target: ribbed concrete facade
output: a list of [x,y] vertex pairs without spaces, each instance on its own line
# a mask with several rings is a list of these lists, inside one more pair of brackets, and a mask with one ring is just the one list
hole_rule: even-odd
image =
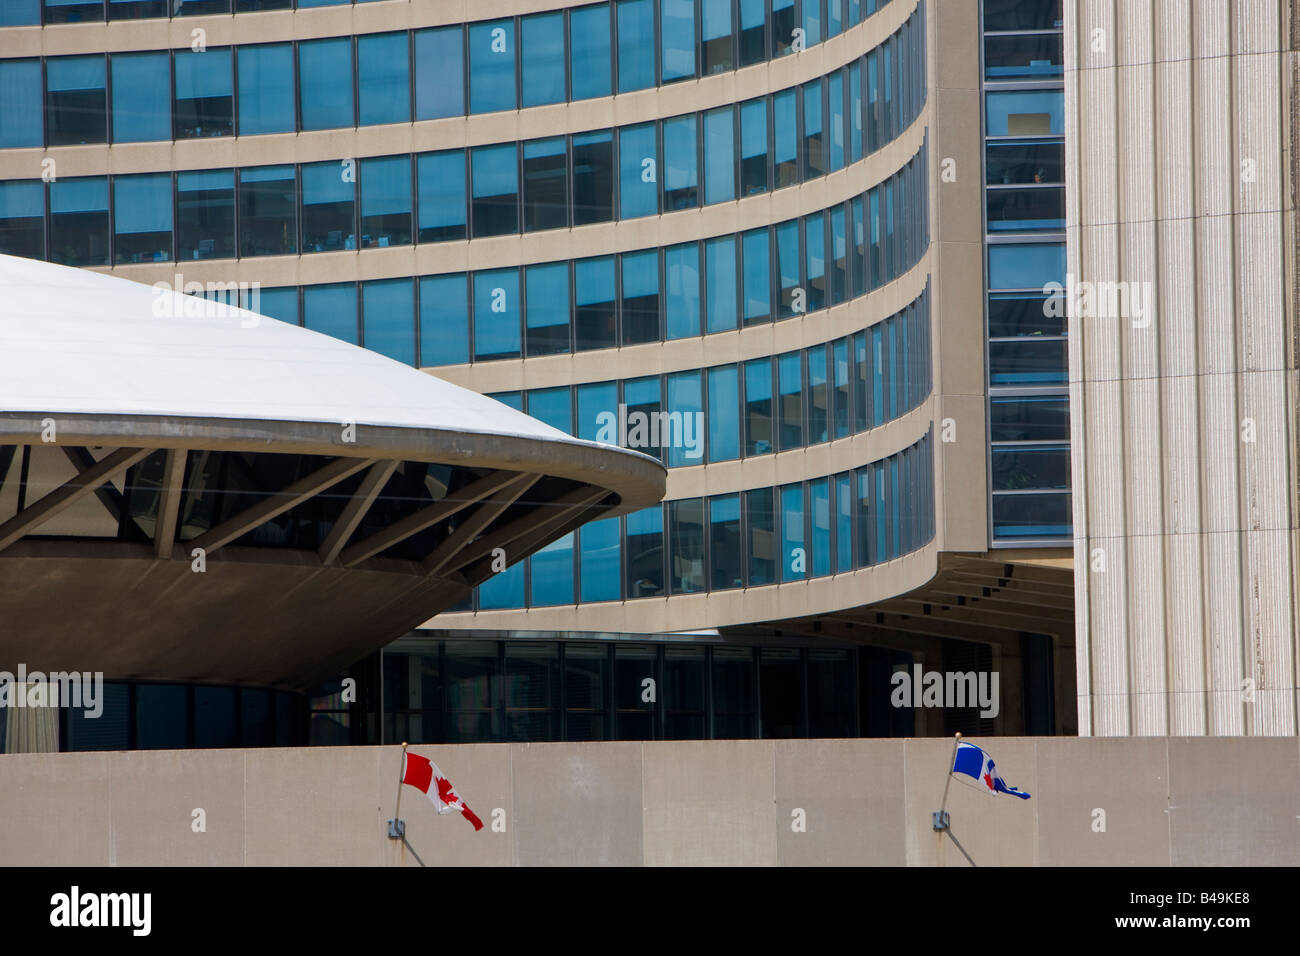
[[1282,0],[1157,1],[1065,0],[1069,271],[1075,283],[1117,283],[1121,315],[1106,314],[1107,287],[1081,287],[1071,296],[1070,359],[1080,734],[1101,735],[1289,735],[1297,733],[1297,593],[1296,342],[1292,128],[1295,118],[1292,6]]

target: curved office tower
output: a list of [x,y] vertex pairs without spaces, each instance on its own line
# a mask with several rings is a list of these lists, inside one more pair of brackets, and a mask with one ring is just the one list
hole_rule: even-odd
[[[495,553],[479,586],[438,618],[398,625],[379,590],[368,606],[395,643],[363,660],[320,659],[336,671],[313,695],[313,739],[439,741],[1073,732],[1073,622],[1064,372],[1049,367],[1064,338],[1023,339],[1024,278],[1046,257],[1033,215],[1011,215],[1024,190],[985,188],[985,154],[1011,172],[1060,148],[1060,125],[1016,97],[1018,62],[1047,63],[1059,97],[1059,17],[1023,19],[1023,4],[1002,3],[994,24],[969,0],[629,0],[452,4],[427,0],[203,0],[20,1],[0,13],[0,251],[186,289],[257,289],[259,312],[351,343],[495,399],[578,439],[641,451],[667,466],[666,496],[572,529],[561,520],[533,554]],[[896,699],[897,674],[920,678],[913,667],[1001,680],[995,701]],[[1050,33],[1047,60],[1002,55],[1018,33]],[[336,693],[346,665],[361,689],[355,702]],[[1003,51],[986,71],[982,46]]]

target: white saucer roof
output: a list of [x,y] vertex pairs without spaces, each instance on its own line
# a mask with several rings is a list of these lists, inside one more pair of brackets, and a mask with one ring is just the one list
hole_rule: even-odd
[[127,416],[163,416],[366,425],[508,436],[616,450],[611,446],[581,441],[501,403],[371,351],[255,313],[112,276],[0,254],[0,410]]

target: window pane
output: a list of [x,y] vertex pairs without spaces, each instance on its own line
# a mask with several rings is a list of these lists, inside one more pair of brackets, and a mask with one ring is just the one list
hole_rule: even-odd
[[[46,118],[48,129],[48,142],[50,146],[107,142],[106,68],[104,55],[89,56],[49,58],[46,62]],[[19,92],[30,86],[29,67],[12,68],[6,78],[16,78]],[[27,122],[20,118],[15,121],[16,133],[25,133]],[[23,113],[19,99],[19,117]],[[24,64],[36,61],[19,61]]]
[[191,725],[189,705],[189,689],[182,685],[144,683],[135,686],[135,744],[138,749],[181,749],[189,746],[189,733]]
[[1067,493],[1047,493],[1049,494],[996,495],[992,496],[993,533],[995,538],[1013,538],[1070,537],[1072,530],[1071,496]]
[[512,268],[474,273],[474,339],[476,360],[520,357],[519,269]]
[[356,248],[354,226],[355,184],[345,163],[329,161],[301,166],[303,250],[307,252],[332,251]]
[[473,198],[472,224],[474,237],[480,237],[519,233],[517,147],[513,144],[474,148],[471,154]]
[[1049,187],[987,188],[987,229],[992,232],[1051,230],[1058,231],[1065,229],[1065,199],[1063,187]]
[[827,82],[829,105],[828,114],[827,141],[829,156],[829,169],[833,171],[842,168],[845,162],[844,123],[844,86],[843,71],[830,75]]
[[360,124],[365,125],[396,123],[409,123],[411,119],[408,34],[401,32],[369,35],[358,37],[357,45]]
[[624,219],[657,214],[658,208],[657,167],[658,163],[654,123],[638,125],[619,129],[620,169],[620,216]]
[[516,109],[514,30],[513,20],[492,21],[469,24],[470,74],[470,113],[481,113]]
[[781,581],[802,580],[807,577],[807,557],[804,538],[804,490],[802,484],[783,485],[780,490],[782,553]]
[[996,491],[1040,489],[1066,490],[1070,489],[1070,468],[1069,445],[1056,445],[1026,446],[993,446],[991,453],[992,489]]
[[1040,294],[994,293],[989,296],[988,307],[988,333],[991,338],[1025,336],[1062,335],[1066,333],[1064,296],[1050,297]]
[[804,444],[803,427],[802,356],[800,352],[790,352],[777,357],[780,401],[780,447],[782,451],[800,447]]
[[526,316],[528,356],[569,352],[569,322],[570,318],[569,271],[567,262],[528,266],[525,271],[527,302]]
[[828,166],[823,126],[822,85],[820,80],[803,85],[803,144],[804,178],[811,178],[823,175],[828,171]]
[[338,284],[307,286],[303,292],[303,323],[306,328],[334,337],[353,344],[358,344],[357,314],[357,295],[354,283],[338,283]]
[[415,36],[416,87],[416,120],[465,115],[464,83],[464,29],[458,25],[453,27],[416,31]]
[[234,235],[234,174],[232,170],[212,170],[199,172],[182,172],[177,175],[177,240],[179,260],[221,258],[233,258],[235,254]]
[[800,283],[800,274],[799,223],[794,220],[776,225],[776,244],[778,271],[780,278],[780,318],[792,317],[798,311],[806,311],[807,300]]
[[702,26],[701,69],[705,75],[733,70],[732,37],[732,0],[702,0],[701,7]]
[[767,104],[764,98],[745,102],[740,106],[741,140],[740,162],[741,166],[741,196],[755,195],[768,190]]
[[773,417],[772,359],[766,357],[749,361],[745,365],[745,407],[746,455],[768,454],[774,450]]
[[810,46],[821,41],[821,0],[802,0],[801,6],[803,15],[802,22],[805,44]]
[[830,215],[831,254],[829,263],[830,275],[830,296],[828,304],[840,304],[849,297],[848,282],[849,265],[848,260],[849,247],[847,239],[845,211],[843,205],[832,209]]
[[536,551],[530,558],[531,571],[530,580],[530,605],[534,607],[575,604],[573,571],[574,531]]
[[[0,60],[0,89],[5,90],[5,107],[0,112],[0,147],[38,147],[43,145],[44,137],[42,126],[43,118],[40,59]],[[50,60],[51,65],[58,61]]]
[[239,135],[247,135],[293,131],[295,126],[295,113],[293,79],[293,51],[291,43],[239,47],[238,55],[239,97]]
[[986,182],[993,184],[1064,183],[1064,141],[1059,139],[990,142],[986,149]]
[[500,691],[501,673],[497,642],[448,641],[445,645],[446,683],[446,736],[449,743],[500,740],[502,736],[497,702]]
[[986,36],[984,40],[984,54],[985,76],[988,80],[1033,79],[1059,77],[1063,74],[1063,37],[1059,34],[1000,36]]
[[611,676],[609,649],[606,645],[567,643],[565,647],[565,691],[566,699],[565,740],[604,740],[608,735],[608,714]]
[[580,530],[580,561],[581,601],[585,603],[618,600],[620,596],[620,575],[619,518],[609,518],[585,524]]
[[[111,59],[113,91],[113,142],[164,141],[172,138],[171,103],[168,95],[170,66],[168,53],[146,53],[142,54],[114,54]],[[0,64],[0,83],[6,91],[5,114],[22,103],[21,97],[13,100],[13,90],[4,71],[4,64]],[[6,144],[0,132],[0,144]],[[0,117],[0,128],[6,120]]]
[[362,284],[363,330],[363,344],[367,348],[409,365],[415,365],[415,314],[413,284],[409,278],[366,282]]
[[39,259],[45,258],[45,185],[38,181],[15,181],[11,182],[0,182],[0,254]]
[[1046,396],[1022,396],[994,397],[990,399],[990,441],[1024,441],[1069,440],[1069,399],[1063,395]]
[[745,492],[745,498],[749,561],[748,586],[753,587],[776,583],[777,545],[775,527],[773,489],[763,488]]
[[826,350],[824,346],[817,346],[807,350],[808,374],[808,444],[816,444],[828,440],[828,399],[827,362]]
[[575,344],[577,350],[608,348],[616,345],[616,307],[614,258],[611,256],[575,261]]
[[1018,289],[1041,290],[1049,282],[1063,283],[1065,276],[1065,247],[1063,243],[1040,243],[1036,244],[996,244],[988,246],[989,289]]
[[696,72],[695,47],[694,0],[660,0],[661,12],[662,82],[667,83],[675,80],[694,76]]
[[299,64],[299,83],[303,131],[347,127],[354,127],[352,59],[352,43],[350,37],[302,41],[298,46]]
[[703,739],[707,736],[705,684],[707,679],[706,666],[706,652],[704,647],[668,645],[663,648],[664,738],[670,740]]
[[626,516],[627,538],[626,548],[627,558],[627,597],[632,598],[663,595],[664,591],[663,516],[661,506],[657,504]]
[[986,92],[987,136],[1028,136],[1061,135],[1064,131],[1064,95],[1062,90],[1038,90]]
[[425,277],[420,279],[420,314],[421,366],[425,367],[466,363],[469,359],[469,330],[468,281],[464,274]]
[[703,464],[704,440],[703,406],[701,391],[701,373],[698,369],[670,374],[667,379],[667,410],[669,414],[665,428],[668,433],[660,435],[660,443],[668,448],[668,465],[674,467]]
[[619,0],[617,7],[617,29],[619,53],[618,66],[618,84],[620,93],[651,87],[655,85],[653,0]]
[[172,234],[172,179],[169,173],[129,176],[118,176],[114,178],[115,260],[119,263],[159,262],[171,260]]
[[740,66],[747,66],[764,61],[767,57],[767,45],[765,36],[766,20],[765,0],[739,0],[739,48]]
[[707,320],[709,333],[737,328],[737,298],[736,243],[732,235],[705,241],[707,296]]
[[850,160],[855,162],[864,156],[862,78],[861,61],[856,61],[849,66],[848,73]]
[[836,550],[835,573],[841,573],[853,570],[853,525],[852,521],[853,501],[852,476],[846,473],[835,478],[835,496]]
[[704,549],[704,500],[699,498],[669,502],[669,528],[671,548],[670,559],[670,582],[673,594],[693,593],[705,590]]
[[299,291],[297,287],[279,287],[259,290],[259,309],[261,314],[292,325],[300,325],[299,306]]
[[466,213],[467,209],[465,155],[461,149],[443,152],[424,154],[417,156],[417,177],[419,192],[419,242],[432,242],[464,239],[466,235]]
[[613,423],[618,413],[617,385],[613,381],[577,386],[577,438],[615,445],[619,443],[618,429]]
[[847,340],[841,340],[833,343],[832,354],[832,363],[834,398],[833,406],[834,428],[834,438],[846,438],[851,432],[850,412],[851,408],[850,391],[850,375]]
[[495,574],[478,587],[478,603],[481,610],[520,608],[524,607],[524,574],[525,562],[519,560],[502,571]]
[[663,458],[663,449],[667,439],[657,426],[663,406],[659,376],[649,376],[644,378],[627,380],[624,385],[624,403],[626,407],[627,425],[624,446],[636,449],[653,456]]
[[527,16],[522,19],[522,106],[528,107],[565,101],[565,81],[564,16],[561,11]]
[[810,564],[813,576],[824,576],[831,573],[831,543],[830,528],[831,522],[828,478],[820,478],[809,483],[810,501],[810,511],[812,530]]
[[626,345],[660,340],[659,307],[659,254],[657,249],[626,254],[621,257],[622,269],[622,344]]
[[795,5],[794,0],[772,0],[771,7],[772,13],[771,28],[771,57],[779,57],[791,52],[794,38],[794,32],[797,25],[795,17]]
[[41,5],[40,0],[7,0],[7,2],[0,6],[0,26],[29,25],[39,25],[41,21]]
[[231,48],[211,48],[202,52],[178,51],[175,55],[175,85],[174,126],[176,139],[197,138],[234,135],[233,110],[232,53]]
[[745,326],[771,321],[771,268],[768,229],[762,228],[745,233],[742,238],[744,281],[744,322]]
[[738,494],[714,496],[709,499],[711,540],[710,547],[710,586],[713,591],[744,586],[741,562],[740,498]]
[[696,118],[694,114],[663,121],[664,151],[664,211],[670,211],[698,206],[698,170],[696,144]]
[[1019,30],[1058,29],[1062,27],[1062,0],[1000,0],[995,4],[987,4],[984,13],[984,29],[988,31],[1006,31]]
[[408,245],[412,242],[411,166],[409,154],[391,157],[367,159],[361,161],[361,228],[363,248]]
[[709,204],[736,199],[735,183],[734,109],[729,106],[707,112],[704,118],[706,178],[705,202]]
[[613,162],[613,135],[611,130],[574,135],[572,140],[573,160],[573,222],[575,226],[613,220],[614,167]]
[[571,403],[572,393],[571,388],[566,386],[552,388],[533,390],[528,393],[527,414],[553,427],[570,434],[574,433]]
[[570,12],[570,65],[571,99],[576,100],[612,95],[611,73],[610,9],[607,3],[574,8]]
[[562,136],[552,139],[531,141],[523,143],[524,231],[531,231],[545,229],[565,228],[568,224],[567,180],[568,176],[566,142]]
[[614,695],[616,713],[615,738],[620,740],[655,739],[654,718],[657,704],[643,700],[644,681],[648,678],[658,681],[657,650],[654,646],[615,644]]
[[738,368],[733,364],[708,369],[709,408],[708,413],[709,435],[709,460],[714,462],[739,458],[740,434],[738,380]]
[[814,311],[824,308],[827,303],[827,286],[825,252],[825,234],[824,217],[821,213],[805,216],[805,244],[806,262],[805,269],[807,285],[804,311]]
[[673,339],[700,335],[700,281],[698,244],[692,242],[664,249],[665,267],[665,315],[668,339]]

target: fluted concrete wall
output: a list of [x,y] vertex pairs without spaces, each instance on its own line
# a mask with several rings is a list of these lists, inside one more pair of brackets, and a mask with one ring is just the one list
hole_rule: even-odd
[[[456,815],[438,816],[421,793],[405,786],[400,811],[407,827],[407,843],[386,838],[397,795],[400,747],[0,755],[0,865],[968,865],[951,841],[931,829],[931,813],[939,808],[953,748],[951,739],[867,740],[560,743],[412,748],[433,758],[487,825],[478,833]],[[954,782],[947,797],[953,833],[977,865],[1295,865],[1300,863],[1300,740],[1289,738],[1242,740],[1182,739],[995,738],[986,742],[1007,782],[1031,793],[1031,800],[988,795]],[[195,830],[195,809],[204,810],[202,833]]]
[[1294,203],[1288,152],[1293,117],[1290,0],[1146,0],[1065,0],[1068,271],[1078,281],[1134,285],[1153,296],[1148,323],[1070,310],[1070,356],[1080,734],[1103,735],[1280,735],[1297,733],[1296,319],[1293,302]]

